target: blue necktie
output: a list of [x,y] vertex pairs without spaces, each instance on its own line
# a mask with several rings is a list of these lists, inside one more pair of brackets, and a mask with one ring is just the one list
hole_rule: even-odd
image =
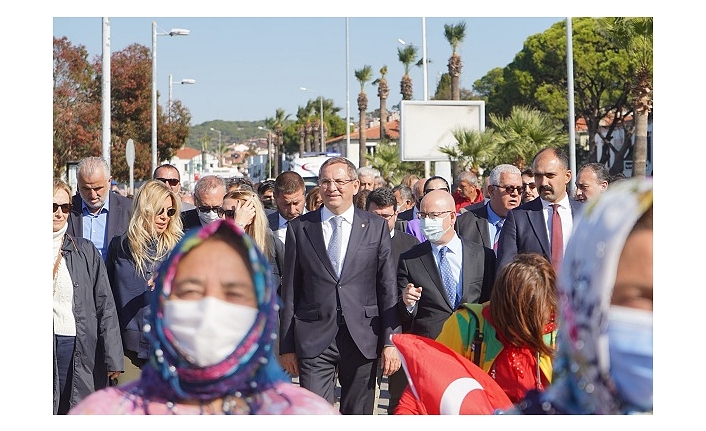
[[497,256],[499,238],[504,221],[504,219],[502,219],[495,223],[496,231],[494,239],[493,248],[495,252],[496,256]]
[[454,277],[446,254],[449,249],[445,245],[439,249],[439,269],[448,299],[453,309],[456,307],[456,287],[457,283]]
[[329,243],[328,250],[328,254],[333,267],[337,275],[340,275],[341,238],[342,234],[341,229],[343,218],[340,216],[336,216],[332,218],[331,217],[330,222],[333,230],[331,238]]

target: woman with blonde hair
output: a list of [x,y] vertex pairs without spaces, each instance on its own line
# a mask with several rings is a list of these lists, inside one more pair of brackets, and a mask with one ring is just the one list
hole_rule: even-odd
[[111,286],[118,312],[125,359],[125,373],[118,378],[118,383],[124,383],[137,379],[142,368],[149,358],[148,342],[142,328],[146,322],[146,314],[154,286],[153,276],[158,266],[183,236],[182,222],[179,216],[181,208],[181,199],[160,180],[148,180],[138,190],[133,201],[133,213],[126,232],[112,239],[109,246],[106,263]]
[[104,264],[100,253],[90,240],[70,235],[67,231],[67,222],[71,208],[71,189],[62,179],[53,179],[53,321],[54,345],[53,351],[54,373],[54,414],[65,414],[86,396],[107,386],[110,378],[117,376],[123,370],[123,359],[117,314]]

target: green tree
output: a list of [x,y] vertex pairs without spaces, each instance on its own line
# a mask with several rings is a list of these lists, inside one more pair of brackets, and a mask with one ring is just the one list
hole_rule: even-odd
[[652,93],[653,55],[653,17],[636,17],[634,18],[604,18],[600,20],[600,24],[608,37],[618,48],[630,57],[630,72],[633,76],[630,88],[633,101],[635,120],[635,140],[633,154],[633,176],[646,176],[647,139],[648,117],[652,109],[653,98]]
[[458,128],[451,133],[457,141],[455,145],[447,145],[439,148],[439,151],[449,156],[449,160],[456,165],[459,171],[463,171],[468,170],[477,175],[481,169],[486,170],[492,163],[497,146],[493,129],[487,128],[482,131],[476,129]]
[[387,139],[388,136],[387,131],[387,109],[386,104],[389,93],[389,86],[386,79],[386,76],[388,69],[385,64],[380,70],[380,77],[371,83],[378,86],[378,90],[377,94],[380,101],[380,109],[379,113],[380,117],[380,140]]
[[281,171],[281,154],[283,150],[283,141],[282,136],[286,121],[290,115],[286,113],[284,109],[277,108],[274,117],[269,117],[265,119],[265,127],[273,131],[274,135],[273,141],[273,157],[274,161],[273,168],[273,176],[277,177]]
[[374,155],[366,154],[366,158],[368,165],[378,170],[388,184],[396,185],[400,183],[404,175],[409,174],[414,174],[420,177],[424,176],[424,162],[404,162],[400,160],[400,150],[397,144],[392,142],[380,142],[376,147]]
[[359,114],[359,167],[366,166],[367,162],[366,130],[368,98],[365,92],[365,84],[372,79],[372,67],[369,65],[365,65],[362,69],[355,70],[354,74],[360,85],[360,92],[357,99]]
[[409,74],[411,67],[417,60],[418,48],[411,44],[406,46],[403,48],[397,48],[398,56],[399,61],[404,65],[404,74],[401,79],[400,86],[402,98],[404,100],[412,100],[413,94],[412,80]]
[[[502,79],[497,78],[495,70],[491,71],[492,75],[482,78],[486,84],[494,84],[487,95],[486,113],[501,116],[508,116],[514,106],[523,105],[547,113],[557,121],[564,125],[564,131],[575,125],[568,122],[568,100],[566,68],[566,21],[561,20],[542,33],[531,36],[525,41],[522,51],[516,55],[513,61],[503,69]],[[572,30],[574,77],[574,107],[576,119],[583,118],[588,128],[590,159],[596,161],[595,136],[600,132],[600,123],[610,113],[626,113],[625,98],[631,81],[629,56],[616,50],[615,45],[601,33],[598,18],[573,18]]]
[[452,47],[452,54],[448,62],[448,72],[451,78],[451,100],[460,100],[460,77],[462,66],[461,58],[457,51],[459,46],[465,38],[466,22],[460,22],[454,25],[444,24],[444,35],[446,39]]

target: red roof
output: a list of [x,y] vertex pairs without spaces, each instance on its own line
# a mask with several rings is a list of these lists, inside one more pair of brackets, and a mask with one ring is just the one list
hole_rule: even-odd
[[201,151],[194,148],[188,147],[186,147],[176,151],[175,156],[180,159],[187,160],[193,159],[195,157],[201,154]]
[[[387,123],[387,134],[389,139],[399,139],[400,133],[398,120],[394,120]],[[380,125],[370,128],[366,128],[365,134],[366,136],[366,140],[378,140],[380,137]],[[333,142],[341,140],[346,138],[345,133],[344,135],[333,137],[327,140],[327,142]],[[358,140],[360,135],[358,130],[350,133],[350,138],[354,140]]]

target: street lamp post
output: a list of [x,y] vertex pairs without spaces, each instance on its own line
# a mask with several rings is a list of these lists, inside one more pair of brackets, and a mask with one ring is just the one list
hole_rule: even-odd
[[263,130],[268,132],[268,147],[267,151],[268,171],[268,177],[266,178],[272,178],[272,169],[271,150],[272,144],[271,139],[272,135],[272,131],[266,127],[258,126],[258,129]]
[[[171,122],[172,106],[172,87],[173,83],[172,78],[172,74],[169,74],[169,89],[168,110],[168,115]],[[186,84],[195,84],[197,80],[193,79],[183,79],[177,82],[178,83],[183,85]]]
[[157,166],[157,66],[156,60],[157,56],[157,36],[167,35],[170,36],[182,35],[184,36],[190,34],[189,30],[176,28],[172,29],[168,32],[162,33],[157,33],[157,25],[154,20],[152,23],[152,50],[151,54],[152,58],[152,122],[151,163],[151,170],[153,173]]
[[219,167],[222,167],[222,163],[221,159],[222,155],[221,140],[221,131],[217,130],[213,128],[210,128],[211,131],[214,131],[218,133],[218,161]]
[[[322,96],[319,97],[320,103],[320,135],[321,139],[320,146],[320,150],[321,152],[325,152],[326,150],[324,138],[324,134],[323,111],[323,100]],[[304,87],[300,87],[300,90],[305,91],[311,91],[311,89],[309,88]]]

